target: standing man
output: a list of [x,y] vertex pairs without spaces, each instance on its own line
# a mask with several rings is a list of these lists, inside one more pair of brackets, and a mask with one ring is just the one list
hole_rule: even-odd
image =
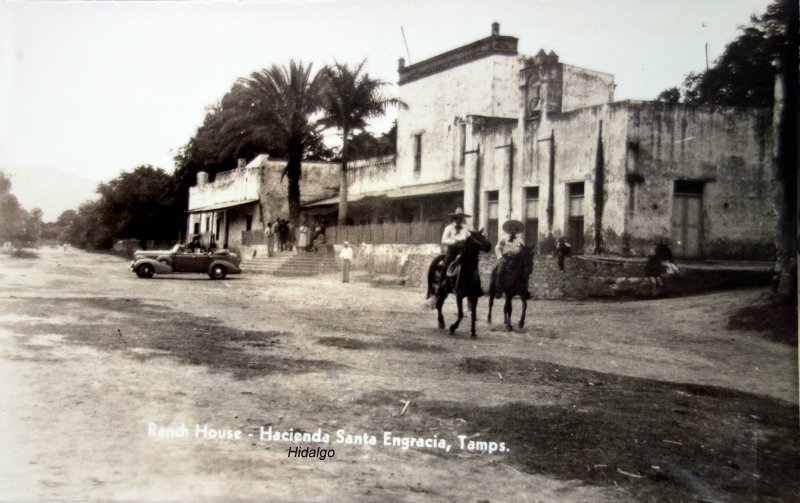
[[265,229],[265,236],[267,245],[267,249],[268,257],[272,257],[274,255],[274,251],[275,231],[273,227],[273,222],[268,222]]
[[353,257],[353,251],[349,244],[346,240],[343,244],[343,247],[340,253],[340,257],[342,261],[342,283],[349,283],[349,275],[351,264]]
[[286,220],[279,218],[276,225],[278,233],[279,241],[279,251],[287,251],[288,231],[288,224]]
[[455,212],[449,215],[453,222],[444,228],[441,244],[447,246],[446,254],[443,263],[443,275],[436,293],[437,297],[442,298],[446,292],[446,280],[447,270],[463,247],[463,245],[469,235],[464,223],[466,218],[470,216],[464,213],[461,208],[457,208]]

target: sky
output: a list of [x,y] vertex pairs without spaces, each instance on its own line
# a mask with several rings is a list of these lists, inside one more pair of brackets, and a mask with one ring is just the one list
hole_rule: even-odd
[[[180,1],[128,1],[57,2],[0,0],[0,169],[13,174],[14,190],[25,208],[43,207],[46,220],[77,204],[37,191],[42,184],[57,188],[66,180],[84,183],[89,198],[96,184],[147,163],[172,172],[174,155],[190,140],[203,120],[207,108],[219,100],[237,80],[263,68],[297,59],[319,67],[332,62],[357,63],[366,58],[368,74],[390,83],[385,94],[396,95],[397,66],[400,56],[413,63],[490,35],[492,21],[499,21],[501,34],[519,37],[519,53],[533,56],[541,48],[558,53],[562,62],[614,74],[617,86],[614,99],[654,99],[663,89],[680,84],[687,73],[706,69],[705,45],[712,62],[739,33],[736,28],[748,23],[751,14],[763,14],[769,0],[454,0],[424,1],[406,0]],[[394,112],[372,125],[375,134],[389,130]],[[72,187],[69,196],[78,201],[82,189]]]

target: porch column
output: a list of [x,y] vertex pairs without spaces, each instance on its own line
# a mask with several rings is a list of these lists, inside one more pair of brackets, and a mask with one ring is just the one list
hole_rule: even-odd
[[472,216],[465,221],[468,228],[477,229],[481,226],[480,209],[480,149],[478,145],[476,148],[465,152],[464,189],[463,197],[464,211]]

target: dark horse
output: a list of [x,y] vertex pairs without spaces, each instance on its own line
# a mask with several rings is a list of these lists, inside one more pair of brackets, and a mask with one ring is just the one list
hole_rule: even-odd
[[497,265],[492,271],[489,288],[489,308],[488,321],[491,325],[492,309],[495,296],[505,295],[504,311],[504,324],[507,331],[511,331],[512,297],[519,296],[522,302],[522,311],[518,326],[523,329],[527,307],[526,288],[533,269],[533,249],[524,245],[519,252],[510,258],[504,269],[502,277],[498,277]]
[[427,298],[435,294],[440,281],[446,281],[445,295],[438,297],[435,306],[438,312],[438,322],[439,328],[446,328],[442,312],[442,306],[449,293],[455,292],[458,311],[458,318],[449,328],[451,334],[455,332],[463,318],[463,298],[466,297],[471,314],[471,336],[476,337],[475,326],[477,299],[484,294],[481,287],[478,266],[479,253],[491,251],[491,244],[483,234],[482,230],[477,231],[469,231],[469,235],[462,246],[458,256],[449,267],[449,271],[445,272],[443,268],[444,255],[437,256],[432,262],[428,271],[428,283]]

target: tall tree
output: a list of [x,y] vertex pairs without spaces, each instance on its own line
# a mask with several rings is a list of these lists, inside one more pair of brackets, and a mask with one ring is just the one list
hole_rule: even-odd
[[323,105],[324,115],[320,123],[340,130],[342,136],[338,226],[346,225],[348,196],[347,167],[351,152],[350,145],[354,134],[365,129],[369,120],[383,115],[388,105],[398,103],[396,99],[386,98],[379,92],[386,82],[372,78],[363,70],[366,60],[364,60],[354,68],[338,63],[326,69],[327,83],[324,94]]
[[239,81],[243,88],[243,95],[237,106],[237,113],[228,123],[228,127],[244,131],[251,137],[271,137],[283,147],[288,158],[283,174],[288,179],[288,196],[290,219],[297,224],[300,211],[300,180],[302,176],[302,161],[319,142],[319,135],[315,125],[312,121],[312,116],[320,110],[325,82],[325,72],[312,73],[312,64],[307,65],[291,60],[288,66],[273,65]]
[[[750,24],[742,28],[742,34],[733,41],[726,45],[724,52],[714,63],[712,67],[703,72],[687,74],[680,91],[684,103],[697,105],[706,104],[735,106],[772,107],[774,97],[775,71],[773,63],[784,51],[792,34],[787,25],[792,21],[792,10],[796,12],[797,0],[775,0],[762,16],[752,16]],[[677,88],[672,87],[659,94],[658,101],[677,102]]]
[[[775,0],[761,16],[754,16],[738,38],[726,46],[725,51],[712,67],[705,72],[689,74],[681,87],[682,101],[689,104],[712,104],[738,106],[774,107],[776,139],[775,174],[780,183],[777,205],[779,209],[778,220],[778,265],[782,272],[779,290],[782,296],[796,300],[797,268],[797,223],[800,216],[797,212],[797,198],[798,190],[797,167],[800,160],[798,153],[798,120],[797,111],[800,106],[798,96],[798,47],[800,43],[800,25],[797,0]],[[661,93],[657,99],[666,102],[676,102],[676,88],[670,88]],[[775,104],[776,93],[780,100]]]

